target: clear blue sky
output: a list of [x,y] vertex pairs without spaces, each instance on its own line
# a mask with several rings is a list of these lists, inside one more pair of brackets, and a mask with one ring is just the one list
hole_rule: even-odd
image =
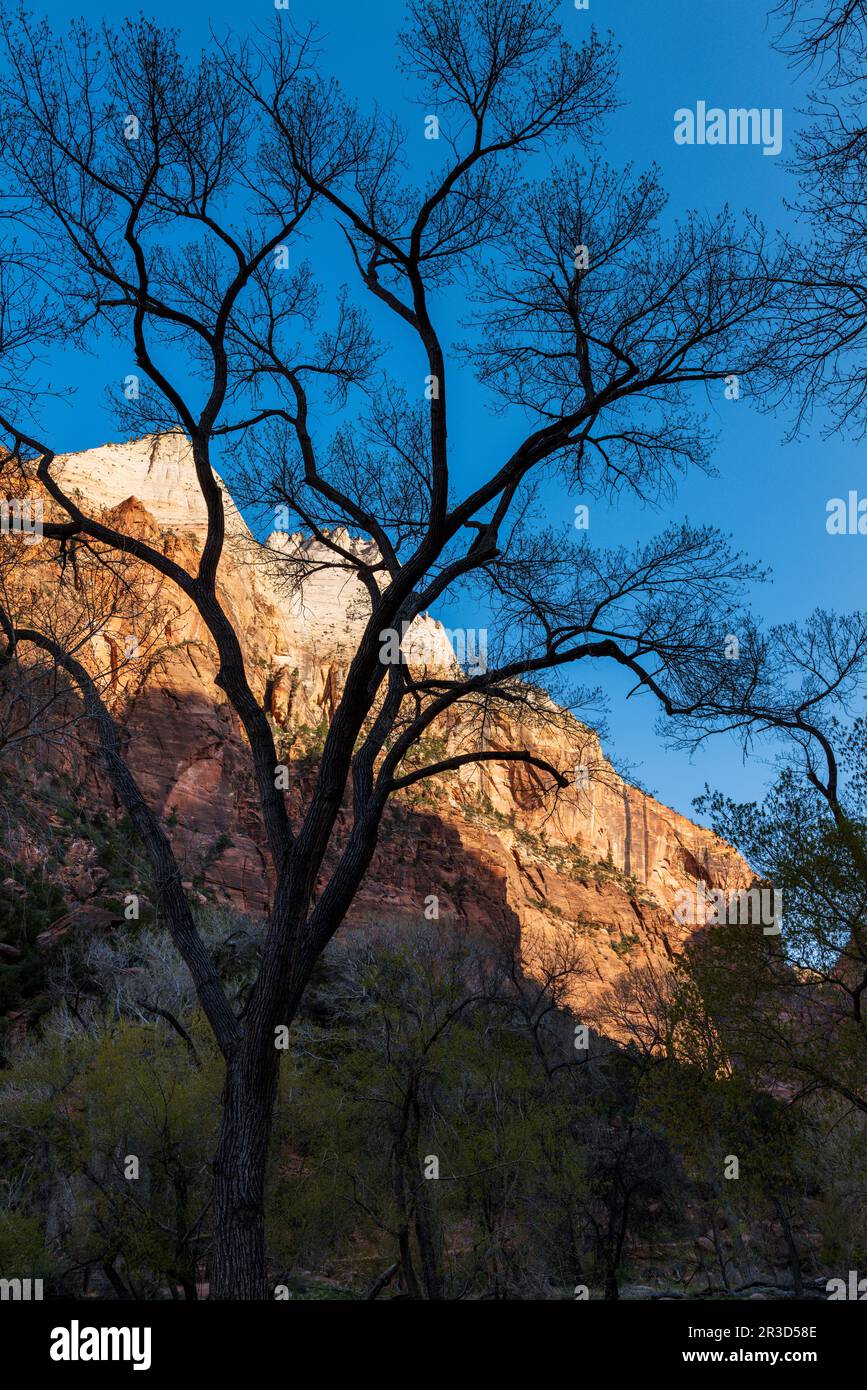
[[[576,11],[571,0],[563,0],[562,19],[567,31],[579,36],[591,25],[612,32],[622,47],[620,94],[625,106],[610,120],[604,152],[612,164],[658,162],[674,213],[691,207],[715,209],[724,203],[758,213],[770,230],[788,225],[783,199],[793,193],[793,180],[784,167],[806,87],[771,47],[763,0],[591,0],[589,11]],[[772,568],[775,579],[756,596],[756,607],[769,622],[802,616],[817,604],[845,609],[860,606],[867,543],[857,537],[829,537],[825,531],[826,501],[859,486],[863,474],[852,442],[814,436],[791,446],[782,443],[787,421],[759,416],[746,398],[716,406],[718,477],[693,476],[682,483],[677,498],[657,513],[625,504],[612,512],[593,506],[592,538],[613,543],[647,536],[674,517],[713,523],[733,536],[737,545]],[[768,762],[755,757],[744,767],[733,743],[714,741],[693,761],[671,753],[654,733],[655,711],[649,699],[623,703],[624,683],[595,669],[590,678],[602,680],[611,696],[609,750],[665,802],[685,811],[706,781],[737,797],[758,795],[770,772]],[[291,11],[300,20],[316,19],[323,33],[323,59],[347,92],[420,122],[419,109],[405,104],[403,84],[395,69],[393,36],[404,12],[399,0],[290,0]],[[759,147],[679,147],[673,141],[673,111],[701,100],[720,106],[782,107],[785,141],[780,159],[764,157]],[[103,392],[119,376],[116,353],[84,363],[57,360],[54,381],[79,386],[75,406],[52,409],[54,436],[65,449],[85,448],[111,437],[116,429]],[[179,27],[193,46],[207,44],[209,32],[271,24],[273,0],[253,0],[245,7],[222,0],[150,0],[144,13]],[[520,423],[494,424],[474,406],[474,391],[452,389],[450,435],[472,434],[478,465],[499,459]],[[551,523],[571,527],[576,495],[546,494]],[[128,12],[122,5],[89,3],[87,17],[120,22]],[[62,11],[35,0],[31,8],[63,24]],[[457,304],[441,306],[446,324],[457,314]],[[352,280],[351,266],[341,266],[336,280]],[[455,626],[460,615],[441,612],[447,623]]]

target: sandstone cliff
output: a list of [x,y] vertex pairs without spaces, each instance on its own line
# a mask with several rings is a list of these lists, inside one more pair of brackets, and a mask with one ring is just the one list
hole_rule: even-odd
[[[438,898],[440,919],[456,918],[482,929],[518,923],[525,932],[549,931],[559,923],[580,923],[586,934],[592,971],[600,982],[611,981],[628,968],[671,960],[691,931],[673,919],[675,894],[700,879],[710,886],[732,888],[746,881],[746,867],[720,839],[623,781],[604,758],[595,735],[562,713],[549,720],[501,715],[484,729],[488,748],[529,746],[558,765],[587,767],[587,780],[553,802],[545,778],[517,762],[468,767],[395,802],[373,868],[352,909],[349,922],[419,921],[430,894]],[[213,651],[203,623],[176,589],[141,577],[151,587],[146,661],[124,661],[131,637],[119,615],[87,639],[90,666],[110,672],[110,697],[129,732],[128,757],[143,789],[169,829],[186,877],[203,898],[256,914],[266,909],[271,890],[254,796],[237,719],[213,681]],[[367,597],[351,572],[336,565],[327,549],[301,536],[276,532],[262,549],[227,495],[227,546],[221,569],[221,597],[242,642],[251,685],[273,720],[281,755],[293,770],[290,798],[300,799],[336,701],[355,635],[363,622]],[[66,490],[187,565],[194,564],[205,534],[205,513],[185,439],[172,434],[58,458],[53,472]],[[454,657],[444,626],[426,615],[415,622],[407,640],[412,659],[434,667],[451,665]],[[92,899],[99,885],[99,873],[65,877],[72,898]],[[41,586],[50,588],[57,565],[33,546]],[[461,746],[462,722],[455,718],[436,732],[447,747]],[[345,546],[362,544],[343,534]]]

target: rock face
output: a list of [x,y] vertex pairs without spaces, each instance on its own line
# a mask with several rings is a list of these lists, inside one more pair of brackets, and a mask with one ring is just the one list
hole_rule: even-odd
[[[344,664],[348,664],[369,610],[369,597],[353,569],[336,564],[334,553],[322,543],[298,533],[272,532],[265,545],[274,557],[268,571],[279,584],[282,567],[285,579],[292,575],[285,620],[292,651],[285,656],[288,663],[304,647],[313,647]],[[455,654],[444,625],[427,615],[421,615],[410,627],[401,645],[408,661],[438,669],[448,669],[455,663]],[[331,533],[331,539],[345,550],[371,562],[379,558],[375,545],[353,538],[344,528]]]
[[[188,442],[183,434],[174,434],[147,437],[127,444],[108,444],[78,454],[58,455],[52,465],[52,475],[66,492],[105,509],[113,509],[131,497],[135,498],[159,527],[203,537],[207,527],[207,516],[196,478]],[[246,529],[228,493],[224,488],[229,530],[233,531]]]
[[[491,762],[454,773],[395,799],[374,864],[351,910],[349,924],[423,920],[429,899],[437,898],[439,919],[456,919],[482,930],[518,925],[524,933],[549,932],[564,923],[578,923],[586,933],[591,974],[601,984],[640,964],[669,962],[692,930],[674,921],[675,894],[699,880],[712,887],[740,887],[750,878],[742,861],[720,839],[623,781],[604,758],[595,734],[552,707],[550,719],[501,714],[484,729],[487,749],[530,747],[557,765],[584,769],[575,786],[553,803],[548,780],[523,764]],[[206,897],[255,915],[266,909],[272,889],[246,753],[237,719],[214,682],[214,655],[207,631],[182,595],[165,584],[154,597],[160,630],[159,655],[135,681],[117,658],[129,636],[113,621],[90,641],[93,664],[112,668],[113,698],[129,736],[127,755],[146,796],[164,819],[187,879]],[[280,755],[291,767],[289,800],[300,803],[369,603],[363,587],[325,546],[297,534],[274,533],[264,548],[256,543],[227,494],[227,546],[221,566],[221,599],[241,639],[251,686],[273,719]],[[205,512],[186,439],[171,434],[64,456],[53,467],[59,483],[120,526],[193,567],[205,533]],[[411,662],[438,669],[454,668],[455,654],[444,626],[426,615],[414,622],[403,643]],[[437,731],[448,747],[459,747],[466,730],[457,717]],[[341,532],[338,543],[357,553],[365,544]]]

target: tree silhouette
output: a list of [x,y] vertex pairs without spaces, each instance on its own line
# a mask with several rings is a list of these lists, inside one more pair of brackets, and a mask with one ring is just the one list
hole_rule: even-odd
[[[388,799],[398,789],[469,762],[523,760],[567,795],[573,770],[550,765],[527,749],[485,747],[486,718],[499,707],[550,713],[549,685],[580,662],[603,660],[624,668],[672,714],[711,724],[747,707],[757,668],[747,634],[737,663],[724,655],[748,568],[713,529],[677,525],[634,549],[603,550],[539,524],[534,499],[541,483],[653,498],[709,455],[696,390],[755,370],[777,286],[761,231],[724,213],[668,219],[657,174],[608,169],[593,144],[615,101],[616,51],[594,33],[575,45],[558,30],[552,0],[433,0],[409,6],[399,48],[402,76],[437,121],[439,164],[416,180],[415,138],[379,111],[366,117],[322,71],[314,33],[296,31],[285,14],[256,43],[222,39],[193,61],[172,35],[142,18],[96,32],[75,21],[64,38],[24,15],[2,17],[2,156],[16,244],[46,293],[42,338],[76,352],[106,333],[133,352],[144,389],[123,408],[126,429],[185,432],[209,522],[196,569],[188,569],[140,536],[124,533],[62,490],[28,399],[21,400],[14,341],[4,359],[8,383],[0,417],[10,450],[4,468],[34,470],[52,505],[44,536],[66,557],[72,548],[105,566],[121,555],[173,584],[204,619],[216,652],[215,682],[233,705],[246,735],[276,885],[256,985],[237,1014],[195,925],[168,836],[135,782],[97,678],[57,635],[4,612],[7,664],[39,650],[79,691],[113,787],[149,852],[160,903],[225,1059],[226,1077],[214,1173],[215,1239],[212,1291],[219,1298],[266,1297],[263,1186],[279,1063],[274,1029],[291,1023],[316,961],[343,921],[372,857]],[[249,501],[283,507],[365,586],[370,609],[330,722],[312,788],[294,821],[275,775],[278,759],[269,720],[248,683],[239,636],[217,593],[226,521],[215,463]],[[492,635],[485,669],[435,671],[383,656],[386,638],[461,587],[477,600]],[[515,443],[487,472],[462,466],[475,447],[448,413],[454,379],[477,380],[476,435],[484,430],[487,405],[507,409]],[[417,761],[420,739],[456,708],[474,716],[478,742],[427,763]],[[317,284],[304,250],[313,235],[340,249],[355,289]],[[471,306],[462,346],[447,350],[439,328],[444,292],[457,287]],[[284,557],[288,583],[304,583],[303,561]],[[347,544],[345,528],[373,546]]]

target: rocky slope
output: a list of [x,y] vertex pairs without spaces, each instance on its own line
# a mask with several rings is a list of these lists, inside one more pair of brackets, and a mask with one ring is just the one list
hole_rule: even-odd
[[[701,878],[707,886],[733,888],[748,881],[744,864],[717,837],[623,781],[604,759],[595,736],[570,718],[500,717],[484,730],[488,748],[530,746],[558,765],[587,767],[588,778],[553,804],[544,779],[522,764],[493,763],[463,770],[396,801],[371,872],[353,907],[350,922],[419,921],[432,894],[436,895],[440,920],[457,919],[482,930],[517,924],[528,934],[552,932],[562,922],[584,925],[592,976],[608,983],[635,965],[670,961],[690,932],[673,918],[676,893]],[[202,897],[255,915],[266,909],[271,889],[239,721],[213,682],[213,649],[200,619],[169,584],[154,585],[143,575],[149,618],[147,639],[119,613],[89,635],[85,647],[90,667],[109,673],[110,698],[129,733],[128,757],[146,795],[165,820],[189,882]],[[282,756],[292,768],[290,799],[299,799],[310,776],[365,609],[366,596],[350,571],[336,566],[327,550],[303,537],[276,532],[263,553],[227,496],[228,540],[222,567],[221,596],[241,638],[251,683],[273,720]],[[186,440],[176,434],[59,457],[53,471],[65,489],[187,565],[194,564],[205,534],[205,515]],[[407,639],[412,661],[447,667],[455,658],[444,626],[427,615],[417,620]],[[100,865],[80,866],[76,874],[63,865],[67,907],[98,900]],[[50,586],[57,569],[47,542],[32,548],[41,586]],[[459,719],[436,731],[446,746],[459,747],[463,731]],[[134,660],[124,661],[132,639]],[[362,544],[344,534],[347,547]]]

